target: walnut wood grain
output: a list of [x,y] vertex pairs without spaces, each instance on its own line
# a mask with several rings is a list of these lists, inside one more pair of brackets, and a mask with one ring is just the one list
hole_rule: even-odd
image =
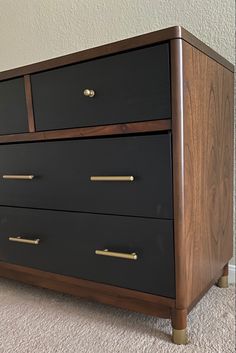
[[166,318],[170,318],[171,310],[175,305],[175,300],[173,299],[162,297],[127,289],[80,279],[42,271],[30,268],[7,263],[0,262],[0,276],[49,289],[76,296],[90,300],[115,306],[121,308],[144,313],[150,315]]
[[9,143],[13,142],[34,141],[49,140],[60,139],[65,139],[85,137],[90,137],[112,135],[121,135],[135,133],[155,132],[160,131],[164,131],[171,130],[171,119],[164,119],[162,120],[155,120],[151,121],[130,123],[99,126],[95,127],[89,127],[68,129],[62,130],[56,130],[41,132],[19,134],[5,135],[0,135],[0,143]]
[[177,285],[176,298],[176,308],[181,309],[188,308],[191,304],[208,286],[219,273],[232,256],[232,229],[233,199],[233,74],[222,66],[183,40],[171,46],[176,50],[177,65],[183,72],[183,83],[178,74],[174,84],[182,91],[180,99],[175,109],[176,117],[173,116],[174,176],[175,222],[176,252],[176,281]]
[[135,37],[126,39],[112,43],[70,54],[56,58],[33,64],[5,71],[0,74],[0,80],[8,79],[16,76],[25,75],[66,65],[84,61],[108,55],[141,47],[155,44],[161,42],[180,38],[188,42],[227,68],[231,71],[234,71],[234,66],[229,62],[186,30],[179,26],[172,27],[157,31],[140,35]]
[[228,276],[229,274],[229,267],[228,263],[224,266],[222,276]]
[[224,272],[224,268],[218,271],[216,276],[212,279],[204,289],[196,296],[194,298],[190,305],[189,305],[187,309],[187,310],[189,314],[194,307],[204,296],[213,285],[217,284],[217,283],[219,279],[223,274]]
[[187,326],[187,315],[188,313],[186,309],[172,309],[171,312],[171,319],[172,327],[177,330],[181,330],[186,328]]
[[35,132],[35,124],[33,108],[32,95],[31,84],[30,75],[25,75],[24,77],[25,89],[26,103],[27,107],[28,119],[29,132]]

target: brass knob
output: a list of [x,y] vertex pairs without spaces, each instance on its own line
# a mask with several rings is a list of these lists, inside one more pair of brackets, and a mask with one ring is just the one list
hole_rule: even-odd
[[91,89],[85,89],[83,93],[84,93],[84,96],[89,97],[94,97],[95,95],[95,91]]

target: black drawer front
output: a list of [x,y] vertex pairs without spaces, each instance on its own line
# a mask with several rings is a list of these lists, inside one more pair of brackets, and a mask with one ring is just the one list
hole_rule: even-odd
[[[172,205],[171,138],[169,133],[141,136],[61,141],[0,145],[0,205],[89,212],[164,218],[172,219]],[[131,182],[119,181],[90,181],[90,176],[134,176],[135,180]],[[3,175],[34,175],[34,180],[11,180],[3,179]]]
[[[114,285],[169,297],[175,297],[173,241],[172,232],[172,221],[127,217],[81,214],[80,213],[22,209],[6,207],[0,207],[0,260],[7,262],[40,269],[47,271],[81,278]],[[135,252],[137,256],[137,260],[109,257],[94,254],[96,250],[102,250],[106,248],[111,251],[129,254]],[[16,237],[19,236],[29,239],[39,238],[41,242],[37,245],[26,244],[9,241],[9,237]]]
[[28,131],[28,126],[27,113],[25,93],[24,84],[24,79],[22,78],[13,79],[4,81],[0,81],[0,134],[5,134],[22,133]]
[[[127,122],[147,120],[170,118],[171,114],[170,107],[170,84],[169,61],[169,44],[162,44],[156,46],[132,51],[60,68],[31,75],[33,102],[37,131],[45,130],[102,125]],[[83,92],[86,88],[95,90],[95,96],[91,98],[84,96]]]

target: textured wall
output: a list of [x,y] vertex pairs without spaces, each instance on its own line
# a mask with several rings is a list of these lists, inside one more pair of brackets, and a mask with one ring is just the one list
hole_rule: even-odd
[[110,42],[166,27],[174,25],[182,25],[234,64],[234,54],[235,0],[117,0],[0,0],[0,71],[43,60],[76,51]]
[[234,61],[234,0],[121,0],[0,0],[0,71],[64,54],[143,33],[161,28],[178,24],[183,26],[208,44],[232,62]]

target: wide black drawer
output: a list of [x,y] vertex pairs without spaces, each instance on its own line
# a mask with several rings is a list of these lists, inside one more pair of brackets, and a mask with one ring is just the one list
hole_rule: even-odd
[[[175,298],[173,241],[172,230],[172,221],[127,217],[83,214],[71,212],[65,212],[23,209],[4,207],[0,207],[0,260],[6,262],[32,267],[47,271],[81,278],[114,285]],[[130,259],[100,255],[95,253],[105,249],[132,258]],[[29,240],[39,239],[37,245],[21,243],[14,241],[18,237]]]
[[[87,212],[167,218],[172,218],[172,183],[171,160],[171,137],[169,133],[152,135],[121,137],[60,141],[0,145],[0,205],[79,211]],[[133,177],[134,181],[90,181],[93,176],[124,177],[128,178]],[[30,180],[15,179],[19,176],[35,176]]]
[[0,134],[4,134],[23,133],[28,131],[28,123],[26,103],[24,84],[24,79],[22,77],[3,81],[0,81]]
[[[31,77],[34,112],[37,131],[46,130],[90,126],[147,120],[171,118],[170,96],[169,47],[168,43],[163,44],[127,52],[102,58],[34,74]],[[85,97],[84,92],[85,88],[95,91],[95,97]]]

